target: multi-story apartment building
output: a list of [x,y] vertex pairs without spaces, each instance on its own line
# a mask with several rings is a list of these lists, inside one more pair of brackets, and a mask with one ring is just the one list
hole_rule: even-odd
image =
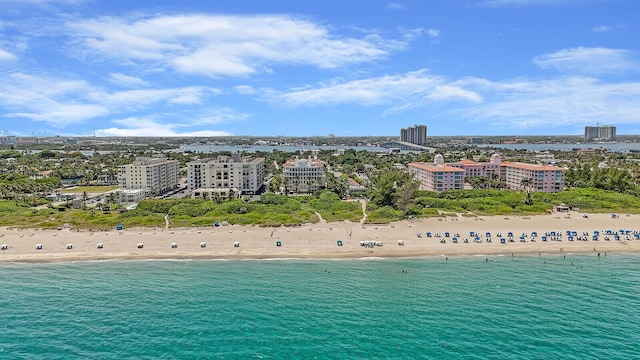
[[409,171],[420,184],[420,190],[424,190],[438,192],[455,189],[463,189],[465,170],[445,164],[442,155],[437,154],[434,159],[434,163],[414,162],[408,164]]
[[585,133],[584,138],[585,142],[598,141],[604,141],[608,142],[616,140],[616,126],[599,126],[592,127],[594,126],[585,126]]
[[425,163],[410,163],[409,168],[415,179],[421,182],[420,189],[439,192],[452,189],[462,189],[466,178],[482,176],[486,177],[499,176],[506,184],[508,188],[516,190],[522,189],[524,178],[529,180],[528,190],[542,192],[558,192],[564,190],[565,168],[554,166],[512,162],[502,162],[498,154],[494,154],[489,163],[477,162],[470,160],[464,160],[454,163],[445,163],[441,154],[435,156],[433,164]]
[[235,153],[230,156],[219,156],[216,158],[199,160],[187,163],[187,189],[195,196],[206,193],[217,193],[222,197],[245,195],[251,195],[258,194],[264,182],[265,178],[264,158],[257,158],[250,160],[246,160],[242,159],[239,153]]
[[118,184],[125,189],[144,189],[149,192],[157,194],[163,194],[178,187],[178,160],[169,160],[163,157],[143,158],[136,158],[136,160],[131,164],[120,166],[118,170]]
[[454,163],[448,163],[447,165],[465,170],[465,179],[472,177],[487,177],[491,178],[495,174],[500,175],[500,157],[498,154],[494,154],[491,158],[489,162],[477,162],[472,160],[464,159],[458,162]]
[[284,163],[282,167],[283,173],[283,180],[288,193],[311,193],[325,186],[325,181],[324,164],[319,160],[315,158],[300,159],[296,157],[295,159],[291,159]]
[[400,130],[400,141],[414,144],[419,145],[425,145],[427,140],[427,127],[424,125],[415,125],[412,127],[404,128]]
[[532,164],[513,162],[501,162],[501,177],[510,189],[522,189],[524,179],[529,179],[531,183],[527,186],[531,191],[540,192],[559,192],[564,189],[565,169],[560,167],[545,165]]

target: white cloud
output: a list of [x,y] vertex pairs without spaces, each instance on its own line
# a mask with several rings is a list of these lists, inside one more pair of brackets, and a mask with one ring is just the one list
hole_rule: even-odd
[[501,82],[493,82],[485,79],[473,78],[462,79],[456,83],[483,95],[485,102],[474,104],[463,104],[456,110],[450,111],[448,115],[471,121],[486,123],[488,127],[504,128],[522,130],[529,128],[549,129],[565,125],[582,126],[587,123],[606,122],[614,122],[618,124],[636,124],[640,118],[640,82],[604,83],[597,79],[588,77],[563,77],[546,80],[531,80],[523,79]]
[[481,97],[476,93],[461,88],[457,85],[448,83],[444,78],[429,74],[427,70],[421,70],[399,75],[391,75],[361,80],[345,81],[338,81],[328,84],[319,84],[313,87],[297,89],[287,92],[272,92],[265,94],[264,99],[273,103],[292,106],[309,105],[313,106],[319,105],[356,104],[366,106],[387,106],[392,111],[425,106],[433,102],[450,101],[467,101],[474,102],[481,101]]
[[592,3],[598,1],[604,1],[602,0],[484,0],[479,2],[480,5],[497,6],[520,5],[560,5],[580,3]]
[[147,82],[140,78],[119,73],[111,73],[110,76],[109,81],[115,84],[126,87],[136,87],[147,86],[148,84]]
[[125,137],[132,136],[145,136],[184,137],[197,137],[226,136],[230,135],[228,132],[216,130],[209,130],[187,131],[182,132],[175,130],[185,126],[180,124],[162,123],[151,117],[130,117],[125,119],[115,120],[112,122],[123,127],[113,127],[102,129],[97,129],[95,133],[99,136],[121,136]]
[[386,39],[371,33],[361,38],[348,37],[331,31],[327,26],[304,19],[281,15],[247,15],[243,16],[213,15],[168,15],[134,19],[106,17],[69,23],[65,27],[81,50],[80,56],[100,55],[118,60],[125,64],[155,64],[170,67],[179,72],[190,74],[201,74],[213,77],[224,76],[242,77],[261,72],[270,72],[272,66],[297,64],[315,66],[321,68],[334,68],[378,60],[387,57],[391,52],[405,49],[408,43],[416,34],[398,40]]
[[85,81],[75,80],[51,79],[19,73],[14,73],[0,79],[0,88],[4,88],[0,95],[0,105],[9,111],[4,116],[18,118],[26,118],[38,121],[47,122],[57,127],[61,128],[74,123],[78,123],[90,118],[106,115],[110,112],[102,105],[94,103],[88,103],[76,100],[75,96],[81,96],[91,89]]
[[611,27],[602,25],[603,26],[596,26],[592,28],[592,31],[596,33],[603,33],[607,32],[611,30]]
[[201,87],[191,87],[160,89],[149,89],[118,91],[111,91],[100,88],[81,80],[70,80],[41,76],[37,76],[19,73],[14,73],[0,79],[0,86],[3,90],[0,94],[0,107],[6,110],[5,117],[26,118],[36,121],[48,123],[57,128],[63,128],[72,124],[81,123],[106,116],[132,111],[140,111],[148,108],[152,105],[177,107],[183,109],[187,106],[199,104],[206,98],[220,94],[220,89]]
[[122,107],[137,108],[164,101],[177,104],[200,104],[203,98],[210,94],[215,95],[219,94],[220,90],[201,87],[186,87],[182,88],[158,89],[146,89],[119,91],[111,92],[101,90],[97,90],[87,93],[88,100],[109,105],[115,107]]
[[575,73],[595,74],[614,73],[621,73],[629,71],[635,71],[640,63],[633,52],[628,50],[601,48],[595,48],[578,47],[574,48],[564,49],[554,53],[542,55],[533,59],[534,64],[544,69],[552,68],[557,70]]
[[16,4],[33,4],[37,5],[54,4],[79,4],[84,2],[87,0],[1,0],[0,3],[9,4],[13,3]]
[[592,32],[596,33],[601,34],[620,29],[624,28],[626,26],[623,24],[617,24],[615,25],[605,25],[595,26],[591,28]]
[[391,2],[387,4],[387,8],[389,9],[396,10],[405,10],[405,6],[403,4],[395,2]]
[[0,61],[12,61],[17,59],[17,57],[11,53],[2,49],[0,49]]
[[6,117],[13,118],[25,118],[41,122],[46,122],[58,128],[63,128],[69,125],[83,122],[87,119],[100,117],[109,114],[109,110],[102,106],[94,104],[63,103],[56,101],[49,101],[39,105],[46,108],[46,110],[33,109],[33,112],[14,112],[5,114]]
[[[355,105],[384,107],[383,115],[414,109],[428,110],[433,120],[444,119],[462,124],[473,122],[481,123],[488,128],[487,133],[501,132],[506,129],[517,131],[536,128],[545,130],[563,126],[583,126],[587,123],[612,122],[619,124],[635,124],[640,118],[640,82],[607,83],[593,77],[575,76],[559,77],[548,79],[519,79],[504,81],[495,81],[472,77],[464,78],[453,81],[428,73],[425,69],[405,74],[350,81],[335,80],[331,82],[284,92],[271,91],[263,95],[265,100],[273,104],[289,106]],[[446,102],[456,102],[455,106],[445,105]],[[501,130],[492,131],[491,126]]]
[[251,86],[249,85],[238,85],[233,88],[238,94],[243,95],[249,95],[257,93],[257,90]]
[[250,114],[240,113],[230,108],[224,107],[212,107],[214,108],[209,108],[201,114],[198,115],[190,124],[191,126],[212,125],[233,123],[246,121],[250,116]]
[[447,85],[442,85],[434,88],[432,92],[427,95],[426,98],[431,100],[438,101],[443,101],[458,100],[471,102],[478,103],[482,101],[481,96],[476,93],[472,91],[466,90],[462,88],[457,86]]
[[426,32],[429,37],[433,39],[436,38],[440,37],[440,30],[431,28],[433,29],[428,29]]

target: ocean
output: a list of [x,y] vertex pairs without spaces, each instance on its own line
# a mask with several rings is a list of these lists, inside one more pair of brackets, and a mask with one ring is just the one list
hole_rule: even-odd
[[0,264],[0,359],[636,359],[640,358],[640,257],[636,254],[541,255],[522,256],[481,256],[411,259],[310,260],[258,260],[128,261]]

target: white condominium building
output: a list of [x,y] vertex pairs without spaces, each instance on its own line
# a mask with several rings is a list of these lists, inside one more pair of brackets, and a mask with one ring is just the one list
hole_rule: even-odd
[[163,157],[154,157],[152,158],[142,157],[137,159],[131,164],[120,166],[118,170],[118,184],[125,189],[145,189],[150,192],[161,194],[165,193],[178,187],[178,160],[169,160]]
[[295,158],[291,159],[284,163],[282,167],[283,173],[283,180],[288,193],[310,193],[318,190],[325,186],[325,180],[324,165],[320,160],[312,158],[304,159]]
[[[250,195],[257,194],[264,182],[265,178],[264,158],[258,158],[248,161],[242,159],[239,153],[235,153],[230,156],[219,156],[214,159],[203,159],[187,163],[188,190],[193,194],[201,194],[215,192],[226,197],[232,193],[237,196],[240,195]],[[228,190],[232,190],[232,192],[226,191],[219,191],[223,189]]]

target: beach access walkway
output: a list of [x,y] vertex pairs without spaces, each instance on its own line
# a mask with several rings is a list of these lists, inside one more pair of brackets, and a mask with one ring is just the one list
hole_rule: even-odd
[[367,216],[366,210],[367,204],[366,200],[361,200],[360,202],[361,204],[363,216],[360,221],[360,223],[362,226],[365,222],[368,215]]

